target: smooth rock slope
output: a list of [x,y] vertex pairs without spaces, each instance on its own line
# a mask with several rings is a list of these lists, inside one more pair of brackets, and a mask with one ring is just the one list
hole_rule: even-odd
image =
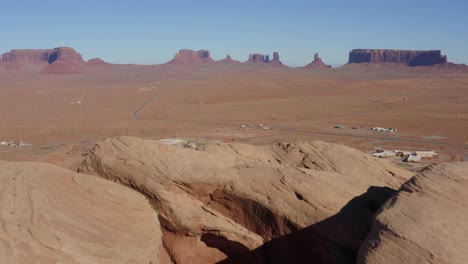
[[468,163],[460,163],[448,164],[432,167],[422,172],[402,186],[398,194],[387,202],[380,211],[373,224],[371,232],[361,248],[358,263],[450,263],[457,264],[468,263]]
[[161,243],[161,233],[157,215],[144,196],[126,187],[95,177],[75,173],[55,166],[37,163],[17,163],[0,161],[0,230],[0,263],[87,263],[110,263],[160,263],[160,249],[164,253]]

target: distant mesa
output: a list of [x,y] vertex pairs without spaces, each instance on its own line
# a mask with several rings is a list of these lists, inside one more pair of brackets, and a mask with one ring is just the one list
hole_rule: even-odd
[[215,61],[211,58],[210,52],[206,50],[201,50],[197,51],[186,49],[182,49],[176,54],[172,60],[167,63],[170,64],[182,64],[203,63],[210,63]]
[[410,66],[430,66],[438,64],[442,64],[447,63],[447,57],[443,55],[440,50],[400,50],[378,49],[354,49],[349,54],[349,63],[393,63],[402,64]]
[[310,69],[323,68],[331,68],[331,66],[324,63],[323,62],[321,58],[320,58],[318,53],[315,53],[314,58],[314,60],[309,64],[303,67],[306,68]]
[[249,58],[247,62],[245,63],[269,63],[269,55],[257,54],[249,54]]
[[271,61],[268,54],[265,55],[256,53],[254,54],[249,54],[249,59],[244,63],[253,64],[266,64],[276,66],[281,66],[283,65],[281,61],[280,60],[279,54],[278,52],[274,52],[273,54],[273,58]]
[[3,54],[1,58],[1,62],[20,62],[34,64],[41,64],[46,63],[50,64],[57,63],[84,63],[82,56],[76,51],[72,48],[66,47],[59,47],[52,49],[16,49],[9,52]]
[[85,64],[81,54],[69,47],[59,47],[52,49],[15,49],[3,54],[1,57],[1,61],[6,64],[16,65],[15,67],[19,69],[28,64],[35,65],[44,65],[41,69],[41,73],[46,73],[51,74],[62,73],[66,74],[83,72],[83,67]]
[[87,64],[94,65],[108,65],[111,63],[106,62],[103,60],[99,58],[94,58],[89,60],[88,59]]

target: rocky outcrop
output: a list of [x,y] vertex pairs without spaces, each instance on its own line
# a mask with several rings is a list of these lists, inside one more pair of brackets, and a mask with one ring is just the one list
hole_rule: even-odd
[[412,50],[398,50],[376,49],[354,49],[349,54],[349,63],[397,63],[406,65],[411,66],[429,66],[437,64],[446,63],[447,61],[447,57],[442,55],[440,50],[430,50],[426,51]]
[[94,58],[89,60],[88,59],[87,64],[100,66],[101,65],[108,65],[111,63],[106,62],[103,60],[99,58]]
[[239,64],[240,62],[236,60],[233,60],[229,54],[228,54],[225,59],[223,59],[219,61],[218,62],[222,64]]
[[[356,221],[357,229],[334,225],[330,218],[337,214],[354,198],[366,193],[370,187],[396,189],[413,175],[385,160],[376,159],[357,150],[339,145],[320,142],[302,143],[281,143],[268,146],[252,146],[241,144],[216,144],[201,146],[196,150],[166,145],[159,142],[129,137],[121,137],[106,140],[97,144],[80,168],[80,172],[99,176],[131,187],[148,197],[158,213],[164,232],[163,240],[167,251],[175,263],[215,263],[223,260],[227,263],[269,263],[283,252],[276,245],[281,245],[281,238],[325,221],[330,227],[313,229],[309,237],[313,240],[319,236],[318,230],[322,230],[318,239],[309,246],[303,262],[312,262],[323,257],[328,259],[333,255],[339,255],[346,259],[355,260],[347,251],[356,253],[361,241],[346,236],[348,230],[360,230],[363,222]],[[369,204],[372,210],[363,209],[368,219],[385,198],[371,198]],[[357,231],[363,240],[368,231],[365,227],[363,231]],[[270,241],[275,244],[268,246],[263,244]],[[367,197],[358,201],[368,201]],[[335,235],[333,230],[341,230]],[[356,216],[348,212],[348,216]]]
[[309,64],[303,67],[306,68],[312,69],[323,68],[331,68],[331,66],[330,65],[326,65],[319,56],[318,53],[315,53],[314,58],[314,60]]
[[170,64],[184,64],[203,63],[207,63],[214,62],[214,61],[211,57],[210,52],[206,50],[193,51],[193,50],[186,49],[182,49],[176,54],[172,60],[167,63]]
[[270,57],[267,53],[266,55],[260,54],[249,54],[249,59],[244,63],[253,64],[261,64],[275,66],[283,66],[282,62],[280,61],[280,57],[278,52],[274,52],[273,55],[273,59],[270,60]]
[[281,66],[283,65],[281,61],[280,60],[279,54],[278,52],[274,52],[273,54],[273,58],[269,63],[270,65],[277,66]]
[[46,63],[50,64],[55,63],[70,63],[79,64],[84,63],[82,56],[76,51],[72,48],[66,47],[60,47],[54,49],[36,50],[32,49],[18,50],[12,50],[2,55],[2,62],[18,62],[36,64]]
[[269,55],[257,54],[249,54],[249,58],[247,62],[245,63],[255,63],[253,64],[262,63],[269,63]]
[[158,263],[167,256],[161,243],[161,232],[157,215],[144,196],[126,187],[95,177],[75,173],[55,166],[37,163],[17,163],[0,161],[0,222],[2,227],[0,231],[0,263],[84,263],[122,263]]
[[3,63],[4,62],[25,62],[34,64],[43,63],[48,63],[50,55],[55,51],[51,50],[37,50],[29,49],[27,50],[12,50],[9,52],[3,54],[1,58]]
[[434,166],[425,170],[403,185],[396,196],[389,200],[378,213],[373,223],[372,229],[366,241],[361,248],[357,263],[452,263],[457,264],[468,263],[468,255],[466,254],[468,246],[468,162]]

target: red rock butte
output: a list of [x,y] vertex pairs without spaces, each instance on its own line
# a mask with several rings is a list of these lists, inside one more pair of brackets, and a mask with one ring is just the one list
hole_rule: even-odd
[[309,64],[303,67],[306,68],[312,69],[321,68],[331,68],[331,66],[330,65],[326,65],[319,56],[318,53],[315,53],[314,58],[314,60]]
[[249,54],[249,59],[244,63],[251,64],[266,64],[276,66],[281,66],[283,65],[281,61],[280,60],[279,54],[278,52],[274,52],[273,54],[273,58],[271,61],[268,54],[265,55],[256,53],[252,54]]
[[167,63],[170,64],[181,64],[202,63],[207,63],[214,62],[214,61],[211,57],[210,52],[206,50],[201,50],[197,51],[186,49],[182,49],[176,54],[172,60]]
[[60,47],[52,49],[15,49],[3,54],[1,57],[1,62],[19,62],[35,64],[39,64],[46,63],[51,64],[56,62],[67,63],[84,63],[84,61],[80,53],[79,53],[72,48],[66,47]]
[[249,59],[245,62],[248,63],[269,63],[269,55],[265,55],[256,53],[254,54],[249,54]]
[[349,54],[349,63],[395,63],[404,64],[410,66],[431,66],[431,65],[447,63],[447,57],[443,55],[440,50],[400,50],[378,49],[354,49]]

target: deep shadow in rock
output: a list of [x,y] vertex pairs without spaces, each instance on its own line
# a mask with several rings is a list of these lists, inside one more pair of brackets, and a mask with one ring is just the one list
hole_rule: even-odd
[[221,236],[213,234],[206,233],[201,236],[201,241],[205,243],[209,247],[216,248],[228,256],[232,263],[258,263],[262,260],[255,254],[251,254],[250,250],[246,247],[240,243],[233,241],[231,241]]
[[[233,254],[227,254],[229,257],[217,264],[246,263],[266,263],[271,264],[288,263],[292,264],[313,263],[355,263],[360,246],[370,231],[374,213],[383,205],[385,201],[395,194],[397,191],[387,187],[378,187],[372,186],[363,194],[353,199],[349,202],[335,215],[320,222],[305,228],[277,238],[266,243],[262,246],[254,250],[247,253],[246,257],[233,256]],[[252,256],[247,257],[248,253]]]

